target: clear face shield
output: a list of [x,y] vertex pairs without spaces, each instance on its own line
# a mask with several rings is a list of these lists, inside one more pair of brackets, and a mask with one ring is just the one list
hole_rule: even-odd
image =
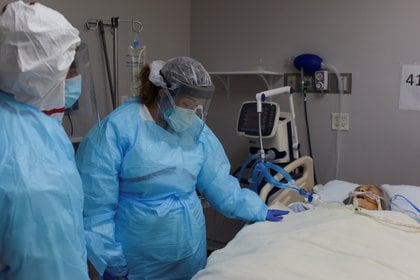
[[68,135],[74,139],[83,137],[93,125],[99,121],[100,117],[98,112],[91,71],[89,55],[87,46],[85,43],[81,43],[81,45],[77,48],[74,60],[67,73],[65,81],[65,90],[64,94],[65,102],[65,114],[63,120],[63,125]]
[[383,197],[371,191],[356,190],[358,191],[352,191],[351,195],[353,199],[353,203],[354,207],[359,207],[364,208],[370,210],[384,210],[382,206],[382,202],[384,199]]
[[196,142],[204,126],[206,118],[210,105],[211,100],[214,90],[214,86],[206,86],[208,87],[185,85],[187,84],[179,83],[170,89],[165,88],[158,105],[162,117],[166,122],[168,126],[168,130],[181,136],[188,142],[192,140]]

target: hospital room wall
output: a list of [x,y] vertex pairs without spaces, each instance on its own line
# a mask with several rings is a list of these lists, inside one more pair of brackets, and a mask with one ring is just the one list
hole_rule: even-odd
[[[340,133],[341,146],[339,179],[362,183],[418,184],[420,180],[418,169],[420,162],[420,111],[399,111],[400,80],[402,64],[420,64],[419,1],[411,0],[396,1],[392,0],[321,0],[317,1],[305,0],[232,0],[226,1],[194,0],[191,5],[191,54],[203,62],[210,71],[234,71],[253,70],[262,65],[266,70],[290,73],[297,71],[287,64],[289,59],[303,53],[315,53],[344,73],[352,73],[352,94],[343,96],[343,111],[350,114],[350,130]],[[234,168],[240,165],[248,155],[246,141],[235,135],[235,124],[241,101],[253,98],[255,93],[264,89],[264,84],[255,77],[234,76],[231,80],[231,88],[228,96],[219,81],[215,79],[217,90],[209,115],[209,124],[220,137]],[[338,95],[308,94],[308,116],[311,133],[313,154],[319,184],[335,178],[336,132],[331,130],[331,113],[339,111]],[[303,115],[303,100],[301,94],[295,94],[299,135],[303,153],[308,155],[308,147]],[[281,102],[282,109],[288,111],[287,103]]]
[[[166,59],[176,56],[188,56],[190,52],[190,0],[180,0],[174,1],[156,0],[152,1],[138,0],[113,1],[109,0],[91,0],[87,1],[77,0],[68,1],[48,0],[43,0],[39,2],[59,11],[80,31],[80,36],[83,42],[87,43],[90,57],[92,74],[101,119],[112,110],[112,106],[102,45],[98,30],[94,31],[87,31],[85,25],[86,19],[93,18],[109,20],[113,17],[129,20],[133,19],[142,22],[143,29],[139,36],[141,44],[146,44],[146,60],[151,61],[157,59]],[[129,69],[126,65],[129,42],[134,38],[130,23],[121,22],[118,29],[119,91],[121,97],[128,94]],[[75,112],[72,116],[74,131],[73,136],[77,137],[85,135],[88,130],[97,120],[91,115],[87,118],[80,112]],[[109,61],[112,72],[113,62],[113,39],[109,28],[105,28]],[[67,131],[69,127],[68,121],[65,117],[63,123]]]

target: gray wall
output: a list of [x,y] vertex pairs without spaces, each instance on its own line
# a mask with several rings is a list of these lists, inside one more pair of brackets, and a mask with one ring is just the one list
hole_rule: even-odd
[[[401,68],[402,64],[420,63],[420,38],[418,28],[420,24],[420,2],[413,0],[396,1],[392,0],[320,0],[316,1],[306,0],[229,0],[225,1],[195,0],[192,4],[192,17],[191,54],[204,63],[210,71],[240,70],[254,70],[262,58],[264,69],[285,73],[296,71],[286,63],[292,57],[304,53],[313,53],[322,57],[325,62],[332,64],[341,72],[349,72],[353,74],[352,94],[343,97],[343,112],[350,113],[350,131],[340,133],[341,154],[339,179],[362,183],[419,184],[420,145],[419,111],[403,111],[398,109]],[[251,98],[257,92],[264,89],[264,85],[256,78],[235,77],[232,81],[231,95],[228,100],[222,87],[218,82],[217,98],[212,104],[209,123],[222,140],[234,167],[239,165],[246,157],[246,143],[235,134],[234,127],[240,101]],[[308,101],[309,120],[315,164],[319,182],[324,183],[335,178],[336,134],[331,128],[331,112],[338,112],[338,95],[320,95],[310,94]],[[296,104],[299,121],[299,134],[304,154],[308,153],[303,114],[302,98],[296,98]],[[287,111],[287,102],[280,105]]]
[[[167,1],[163,0],[126,0],[122,1],[100,0],[90,0],[86,1],[78,0],[66,1],[46,0],[39,2],[61,12],[79,30],[82,41],[88,44],[96,96],[101,117],[103,117],[110,112],[112,108],[102,47],[98,31],[87,31],[84,24],[88,18],[96,18],[109,20],[113,17],[130,20],[139,20],[143,25],[143,30],[140,34],[141,43],[147,46],[146,60],[149,62],[156,59],[167,59],[175,56],[190,55],[190,0]],[[134,38],[131,29],[131,23],[120,23],[118,45],[119,53],[119,89],[120,95],[125,95],[128,91],[129,70],[126,66],[126,58],[129,42]],[[97,120],[92,113],[87,119],[85,112],[80,111],[73,114],[74,136],[83,136],[87,131]],[[112,36],[108,27],[106,34],[110,63],[112,69],[112,55],[113,45]],[[69,131],[69,124],[66,117],[63,122],[67,131]]]

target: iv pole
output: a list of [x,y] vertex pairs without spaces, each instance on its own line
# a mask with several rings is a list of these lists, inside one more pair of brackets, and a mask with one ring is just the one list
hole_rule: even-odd
[[[107,70],[108,79],[110,88],[112,104],[114,109],[119,105],[118,78],[118,28],[120,22],[126,22],[131,23],[133,32],[139,33],[143,30],[143,25],[140,21],[134,20],[129,20],[119,19],[119,17],[113,17],[109,20],[99,19],[88,19],[85,24],[87,30],[97,30],[99,26],[99,31],[101,35],[104,52],[105,59]],[[113,80],[111,77],[108,55],[104,33],[104,26],[111,27],[111,33],[113,36]]]

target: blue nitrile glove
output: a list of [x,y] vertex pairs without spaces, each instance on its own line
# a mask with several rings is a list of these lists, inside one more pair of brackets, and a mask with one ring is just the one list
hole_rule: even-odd
[[266,220],[269,221],[278,222],[276,221],[280,221],[284,218],[281,216],[288,214],[289,212],[290,211],[282,210],[269,209],[267,213]]

